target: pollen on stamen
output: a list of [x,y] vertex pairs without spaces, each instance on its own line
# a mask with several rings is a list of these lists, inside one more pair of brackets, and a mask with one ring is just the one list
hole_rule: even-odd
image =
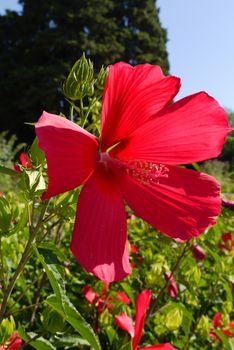
[[166,166],[162,164],[158,164],[150,162],[144,162],[137,160],[132,160],[127,162],[126,170],[127,174],[135,179],[141,183],[146,184],[158,184],[160,183],[160,179],[164,178],[168,178],[169,174],[169,170]]

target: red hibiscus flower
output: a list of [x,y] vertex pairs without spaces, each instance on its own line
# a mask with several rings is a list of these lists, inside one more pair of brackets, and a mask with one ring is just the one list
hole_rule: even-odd
[[221,312],[218,312],[214,315],[213,320],[213,326],[215,327],[211,327],[209,335],[213,338],[217,340],[218,341],[222,341],[215,332],[215,329],[218,328],[220,329],[222,333],[228,337],[232,337],[233,335],[233,333],[231,331],[232,328],[234,328],[234,322],[232,321],[230,321],[228,327],[225,328],[222,323],[222,316]]
[[18,337],[18,333],[16,332],[15,331],[12,335],[4,345],[0,347],[0,350],[4,350],[6,349],[11,350],[15,350],[20,348],[22,344],[22,339]]
[[116,324],[121,328],[129,333],[132,338],[132,350],[158,349],[165,350],[176,350],[168,343],[155,345],[144,348],[138,348],[138,345],[141,339],[143,330],[145,317],[147,308],[150,302],[151,297],[151,293],[149,290],[145,290],[138,295],[136,302],[136,318],[135,327],[133,326],[133,322],[132,318],[127,315],[125,312],[120,315],[115,317]]
[[[27,168],[30,168],[31,167],[30,164],[28,156],[23,152],[22,151],[19,157],[19,158],[21,165]],[[14,169],[16,172],[20,172],[20,167],[17,163],[15,166],[14,164]]]
[[70,248],[80,264],[88,271],[93,273],[104,281],[121,280],[131,272],[128,253],[126,216],[124,202],[128,204],[134,213],[168,236],[185,240],[197,236],[209,226],[214,224],[220,211],[221,202],[219,185],[213,177],[175,165],[187,164],[219,156],[227,134],[231,131],[225,113],[215,100],[204,92],[197,93],[172,104],[169,104],[180,88],[180,80],[172,76],[164,76],[160,67],[147,64],[139,65],[134,68],[128,64],[121,62],[110,66],[103,97],[101,124],[101,141],[74,123],[62,117],[44,112],[36,125],[36,132],[39,139],[39,147],[45,152],[48,168],[48,188],[43,196],[44,200],[84,184],[79,197],[75,224]]
[[[110,295],[108,295],[108,290],[106,286],[102,288],[100,294],[94,292],[91,286],[87,285],[83,287],[82,292],[87,301],[91,304],[95,304],[97,307],[98,313],[100,314],[106,309],[108,309],[111,313],[116,304],[111,303],[111,301],[114,298]],[[127,295],[123,292],[117,292],[115,299],[117,301],[124,302],[122,303],[129,304],[130,300]]]
[[175,280],[173,276],[172,274],[171,276],[171,272],[167,272],[166,274],[165,272],[165,280],[170,282],[169,283],[167,289],[168,295],[173,298],[177,298],[176,297],[178,294],[178,288]]

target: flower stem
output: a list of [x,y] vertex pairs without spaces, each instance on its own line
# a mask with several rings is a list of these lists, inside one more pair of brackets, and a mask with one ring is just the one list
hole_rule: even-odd
[[80,125],[84,128],[85,125],[88,117],[91,111],[97,100],[95,97],[90,104],[86,113],[82,121],[82,125]]
[[3,291],[5,288],[5,283],[4,268],[3,256],[2,251],[2,238],[0,235],[0,282],[2,286]]
[[5,316],[7,304],[13,290],[16,282],[18,278],[23,270],[26,264],[30,258],[32,250],[32,246],[33,244],[38,231],[40,229],[43,219],[44,216],[48,206],[48,201],[46,201],[43,208],[42,209],[41,214],[38,220],[37,224],[35,228],[34,229],[32,225],[29,226],[29,237],[26,246],[16,270],[9,284],[6,289],[1,306],[0,311],[0,324],[1,324]]
[[164,292],[170,283],[171,279],[178,268],[182,260],[186,253],[190,250],[191,246],[190,242],[187,242],[184,247],[184,248],[181,253],[178,257],[176,262],[173,268],[172,269],[169,277],[160,291],[156,298],[152,300],[147,316],[147,318],[148,318],[154,315],[157,311],[158,303]]
[[74,115],[73,114],[74,110],[74,106],[72,104],[70,107],[70,119],[73,123],[74,121]]

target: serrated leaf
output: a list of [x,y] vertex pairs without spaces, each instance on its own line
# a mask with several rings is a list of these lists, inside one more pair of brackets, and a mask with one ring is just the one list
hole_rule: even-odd
[[44,241],[46,242],[41,242],[37,248],[40,249],[46,249],[52,252],[58,257],[59,257],[60,260],[61,258],[61,261],[66,261],[67,257],[65,255],[54,243],[49,241]]
[[34,248],[39,260],[42,264],[46,272],[50,282],[55,294],[47,299],[46,302],[63,317],[66,321],[72,325],[74,329],[78,331],[81,336],[88,341],[91,346],[96,350],[101,350],[100,344],[98,338],[91,327],[81,315],[68,298],[65,293],[65,286],[64,281],[62,277],[62,273],[61,264],[57,257],[51,249],[41,248]]
[[87,345],[85,346],[89,345],[89,342],[77,336],[66,336],[68,337],[63,336],[61,339],[57,339],[55,342],[56,349],[57,348],[64,347],[68,349],[70,349],[70,347],[77,347]]
[[65,297],[65,285],[63,277],[63,268],[61,263],[58,259],[58,258],[55,254],[51,249],[42,248],[38,248],[38,250],[35,246],[34,249],[36,252],[38,258],[45,270],[48,278],[50,282],[57,299],[61,306],[62,307]]
[[66,321],[76,330],[77,330],[80,335],[89,342],[90,345],[96,350],[101,350],[101,347],[98,338],[91,327],[81,315],[75,307],[69,300],[66,296],[63,302],[63,309],[62,309],[60,304],[57,299],[56,296],[52,295],[52,296],[48,297],[46,301],[46,303],[52,307],[55,310],[62,316],[63,316]]
[[26,333],[24,329],[21,325],[18,327],[18,331],[20,338],[21,338],[26,342],[28,343],[34,348],[38,350],[56,350],[56,349],[49,341],[45,339],[41,336],[34,340],[32,339],[38,336],[37,335],[35,332]]

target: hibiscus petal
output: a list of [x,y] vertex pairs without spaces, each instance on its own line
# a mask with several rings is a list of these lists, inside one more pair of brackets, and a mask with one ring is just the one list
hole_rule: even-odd
[[133,68],[131,65],[121,62],[110,66],[103,99],[101,132],[103,145],[103,151],[114,144],[126,137],[149,119],[153,115],[162,109],[165,105],[169,103],[179,90],[180,86],[180,79],[172,76],[165,77],[160,67],[148,64],[142,64]]
[[48,189],[43,195],[43,199],[49,198],[58,194],[68,191],[77,187],[86,181],[92,173],[95,167],[96,153],[98,147],[98,143],[95,137],[74,123],[62,117],[44,112],[43,113],[36,125],[36,131],[39,141],[39,146],[44,152],[47,160],[48,170]]
[[128,332],[133,339],[134,335],[134,330],[132,318],[127,315],[127,314],[123,312],[121,315],[115,316],[115,321],[117,325],[117,326]]
[[126,304],[130,304],[130,300],[127,295],[123,292],[117,292],[117,295],[116,300],[120,301]]
[[149,305],[151,297],[151,291],[147,290],[145,290],[139,294],[136,301],[136,316],[135,333],[133,341],[133,349],[136,349],[139,343],[142,336],[142,332],[143,330],[146,311]]
[[215,327],[222,327],[222,321],[221,323],[222,316],[221,312],[217,312],[214,316],[213,319],[213,323]]
[[80,194],[77,207],[77,213],[75,225],[71,243],[71,250],[81,265],[88,271],[92,272],[99,278],[105,282],[110,282],[122,279],[128,275],[131,271],[129,262],[128,249],[126,220],[126,216],[122,194],[114,181],[106,181],[96,172],[87,182],[84,186]]
[[185,240],[198,236],[202,232],[209,226],[214,224],[216,216],[220,213],[221,202],[219,190],[219,185],[213,177],[191,170],[167,165],[168,173],[168,177],[158,178],[159,183],[142,183],[129,176],[123,177],[121,185],[124,196],[131,209],[140,217],[165,234],[173,238],[178,238]]
[[97,295],[96,294],[93,290],[91,286],[90,285],[86,285],[82,288],[82,292],[84,296],[89,303],[93,304],[95,300]]
[[228,128],[228,123],[225,111],[219,105],[215,100],[204,92],[201,92],[182,99],[165,108],[153,118],[139,128],[124,142],[113,149],[111,154],[116,157],[123,160],[136,159],[174,165],[191,163],[215,157],[219,155],[228,133],[233,129]]
[[151,346],[144,348],[138,348],[138,350],[149,350],[147,349],[156,350],[177,350],[176,348],[172,347],[170,343],[165,343],[163,344],[159,344]]

